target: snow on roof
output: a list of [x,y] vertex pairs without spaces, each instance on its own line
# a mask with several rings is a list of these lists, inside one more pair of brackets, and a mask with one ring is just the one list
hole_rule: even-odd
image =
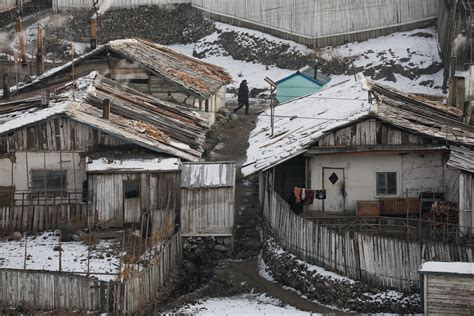
[[180,159],[176,158],[166,158],[144,159],[132,159],[116,160],[112,160],[105,158],[99,158],[101,159],[89,160],[86,166],[86,172],[97,173],[111,171],[127,171],[131,172],[144,171],[179,171],[181,167]]
[[359,119],[370,114],[370,105],[367,99],[368,93],[361,83],[352,79],[334,84],[316,93],[276,107],[274,123],[274,136],[271,136],[271,124],[270,109],[259,116],[256,128],[251,132],[247,154],[247,160],[241,169],[244,176],[269,168],[275,164],[292,158],[304,152],[306,148],[327,132],[337,127]]
[[422,264],[419,270],[419,274],[451,274],[470,275],[474,275],[474,262],[436,262],[430,261]]
[[65,101],[58,103],[53,106],[47,108],[41,109],[34,111],[23,113],[8,121],[0,125],[0,135],[19,128],[42,121],[57,115],[63,114],[75,104],[74,102]]
[[201,164],[187,163],[183,164],[183,168],[181,180],[181,187],[192,188],[215,187],[230,187],[234,186],[235,180],[235,163],[231,162],[227,163],[223,162],[213,163]]

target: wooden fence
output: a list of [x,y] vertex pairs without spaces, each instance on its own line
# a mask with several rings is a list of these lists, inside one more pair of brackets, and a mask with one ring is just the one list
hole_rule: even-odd
[[472,262],[474,258],[474,251],[473,247],[437,242],[423,243],[368,234],[361,232],[347,231],[341,232],[321,225],[316,222],[302,218],[291,211],[289,206],[276,192],[266,190],[264,204],[264,215],[274,234],[284,248],[301,259],[354,279],[379,287],[395,288],[401,291],[409,291],[420,286],[417,271],[423,259],[442,261],[467,261]]
[[[364,1],[356,0],[245,0],[232,1],[213,0],[115,0],[112,7],[130,7],[138,5],[147,5],[181,3],[189,3],[209,16],[219,21],[259,30],[276,36],[293,40],[305,44],[317,46],[323,46],[341,44],[389,34],[393,32],[415,28],[429,21],[435,21],[440,0],[368,0]],[[53,9],[58,10],[77,9],[91,7],[91,0],[53,0]]]
[[0,207],[0,232],[8,232],[17,231],[24,232],[41,231],[58,228],[65,223],[70,223],[80,228],[87,226],[87,205],[80,203],[63,203],[65,204],[47,205],[30,205],[10,206]]
[[112,292],[108,291],[109,286],[108,282],[101,281],[69,274],[65,273],[41,271],[24,270],[0,269],[0,305],[6,307],[15,306],[20,306],[29,309],[50,311],[55,310],[62,310],[66,311],[79,310],[91,311],[99,313],[109,311],[107,294]]
[[163,287],[171,274],[180,264],[182,257],[182,245],[180,232],[167,241],[158,255],[153,259],[152,264],[142,271],[126,279],[122,282],[116,283],[115,293],[120,293],[120,299],[116,300],[114,310],[127,315],[143,311],[146,306],[154,301],[160,293],[160,288]]
[[77,310],[99,313],[106,312],[129,315],[143,311],[145,307],[153,303],[160,294],[160,288],[164,286],[171,274],[180,264],[182,257],[182,246],[181,235],[178,233],[165,243],[158,254],[151,260],[151,264],[144,270],[118,280],[107,282],[93,279],[70,273],[29,270],[0,269],[0,307],[22,307],[33,310],[55,311],[60,310],[68,311]]

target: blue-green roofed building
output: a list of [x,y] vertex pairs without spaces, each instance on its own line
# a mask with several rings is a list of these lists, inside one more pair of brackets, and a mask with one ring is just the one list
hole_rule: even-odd
[[296,72],[288,76],[277,81],[276,97],[279,103],[285,103],[298,98],[318,92],[320,89],[330,81],[329,77],[323,74],[314,67],[306,66]]

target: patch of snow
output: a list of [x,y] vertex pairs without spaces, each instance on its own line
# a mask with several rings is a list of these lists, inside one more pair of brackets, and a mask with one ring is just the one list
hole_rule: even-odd
[[271,130],[271,114],[269,109],[260,115],[255,129],[251,132],[247,152],[247,161],[242,168],[242,175],[247,176],[257,171],[267,168],[276,162],[296,156],[304,151],[307,146],[311,144],[329,130],[358,119],[369,114],[370,105],[367,99],[367,93],[360,81],[356,82],[353,78],[345,82],[336,82],[334,79],[331,85],[314,94],[276,107],[274,112],[274,132],[272,137]]
[[437,273],[456,274],[470,275],[474,275],[474,263],[470,262],[439,262],[429,261],[424,263],[423,263],[419,270],[421,274]]
[[257,262],[259,274],[261,277],[271,282],[276,282],[271,274],[271,272],[269,268],[266,264],[261,255],[258,258],[258,262]]
[[[192,314],[197,314],[201,316],[239,316],[244,315],[253,316],[270,315],[307,316],[308,312],[301,311],[293,307],[284,304],[280,301],[264,294],[259,295],[253,294],[243,295],[225,298],[213,298],[201,301],[194,305],[185,306],[177,311],[177,313]],[[315,316],[320,314],[311,313]]]
[[23,112],[22,115],[19,115],[12,119],[0,125],[0,134],[6,133],[6,132],[17,129],[24,126],[45,120],[56,115],[62,114],[66,112],[71,106],[70,102],[66,101],[55,104],[52,106],[44,109],[40,109],[33,111]]
[[[54,251],[53,248],[60,245],[60,237],[51,232],[45,232],[37,236],[30,236],[26,238],[26,269],[31,270],[59,271],[59,251]],[[117,274],[120,266],[120,258],[118,250],[117,252],[118,243],[110,241],[100,241],[95,247],[91,248],[89,264],[91,277],[95,277],[101,280],[107,281],[115,279],[116,275],[102,275],[93,273],[104,273]],[[87,272],[87,260],[89,253],[89,247],[82,242],[62,242],[61,247],[63,250],[61,256],[61,263],[62,271],[67,272]],[[25,261],[25,237],[17,241],[0,242],[0,268],[23,269]],[[84,276],[87,274],[80,274]]]
[[116,160],[112,160],[104,158],[99,158],[101,159],[89,160],[86,166],[86,172],[113,171],[176,171],[180,170],[181,166],[179,158],[171,158],[165,159],[161,158],[151,159],[136,159]]
[[[269,88],[269,85],[263,80],[267,77],[274,78],[272,79],[285,77],[293,73],[295,71],[293,70],[282,69],[274,66],[267,66],[260,64],[236,60],[229,56],[208,56],[202,59],[202,60],[225,68],[231,75],[234,80],[235,81],[228,86],[231,87],[238,88],[242,80],[247,80],[250,89],[254,88],[261,89]],[[180,45],[171,45],[168,47],[189,56],[192,56],[195,44],[190,44],[184,45],[178,44]]]
[[[437,95],[442,95],[443,74],[442,70],[432,74],[420,75],[420,71],[430,73],[429,67],[441,64],[441,60],[437,38],[437,34],[435,28],[427,28],[404,32],[399,32],[386,36],[370,39],[366,41],[350,43],[340,46],[323,48],[318,54],[326,60],[348,58],[354,59],[353,63],[356,68],[361,67],[365,70],[375,67],[382,66],[390,67],[391,64],[402,67],[405,72],[411,72],[415,77],[414,79],[395,73],[396,82],[388,80],[376,80],[376,81],[393,87],[406,92]],[[428,85],[426,81],[433,81]]]

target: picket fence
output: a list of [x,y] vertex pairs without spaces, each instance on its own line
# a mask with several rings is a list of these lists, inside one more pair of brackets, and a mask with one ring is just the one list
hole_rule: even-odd
[[461,261],[472,262],[474,258],[474,251],[473,247],[437,242],[423,243],[350,231],[338,232],[328,227],[321,226],[316,222],[305,219],[292,212],[288,204],[275,192],[267,190],[265,194],[264,209],[264,215],[267,222],[280,243],[285,249],[301,259],[348,277],[382,288],[391,288],[406,292],[412,291],[420,288],[418,269],[424,259],[443,261]]

